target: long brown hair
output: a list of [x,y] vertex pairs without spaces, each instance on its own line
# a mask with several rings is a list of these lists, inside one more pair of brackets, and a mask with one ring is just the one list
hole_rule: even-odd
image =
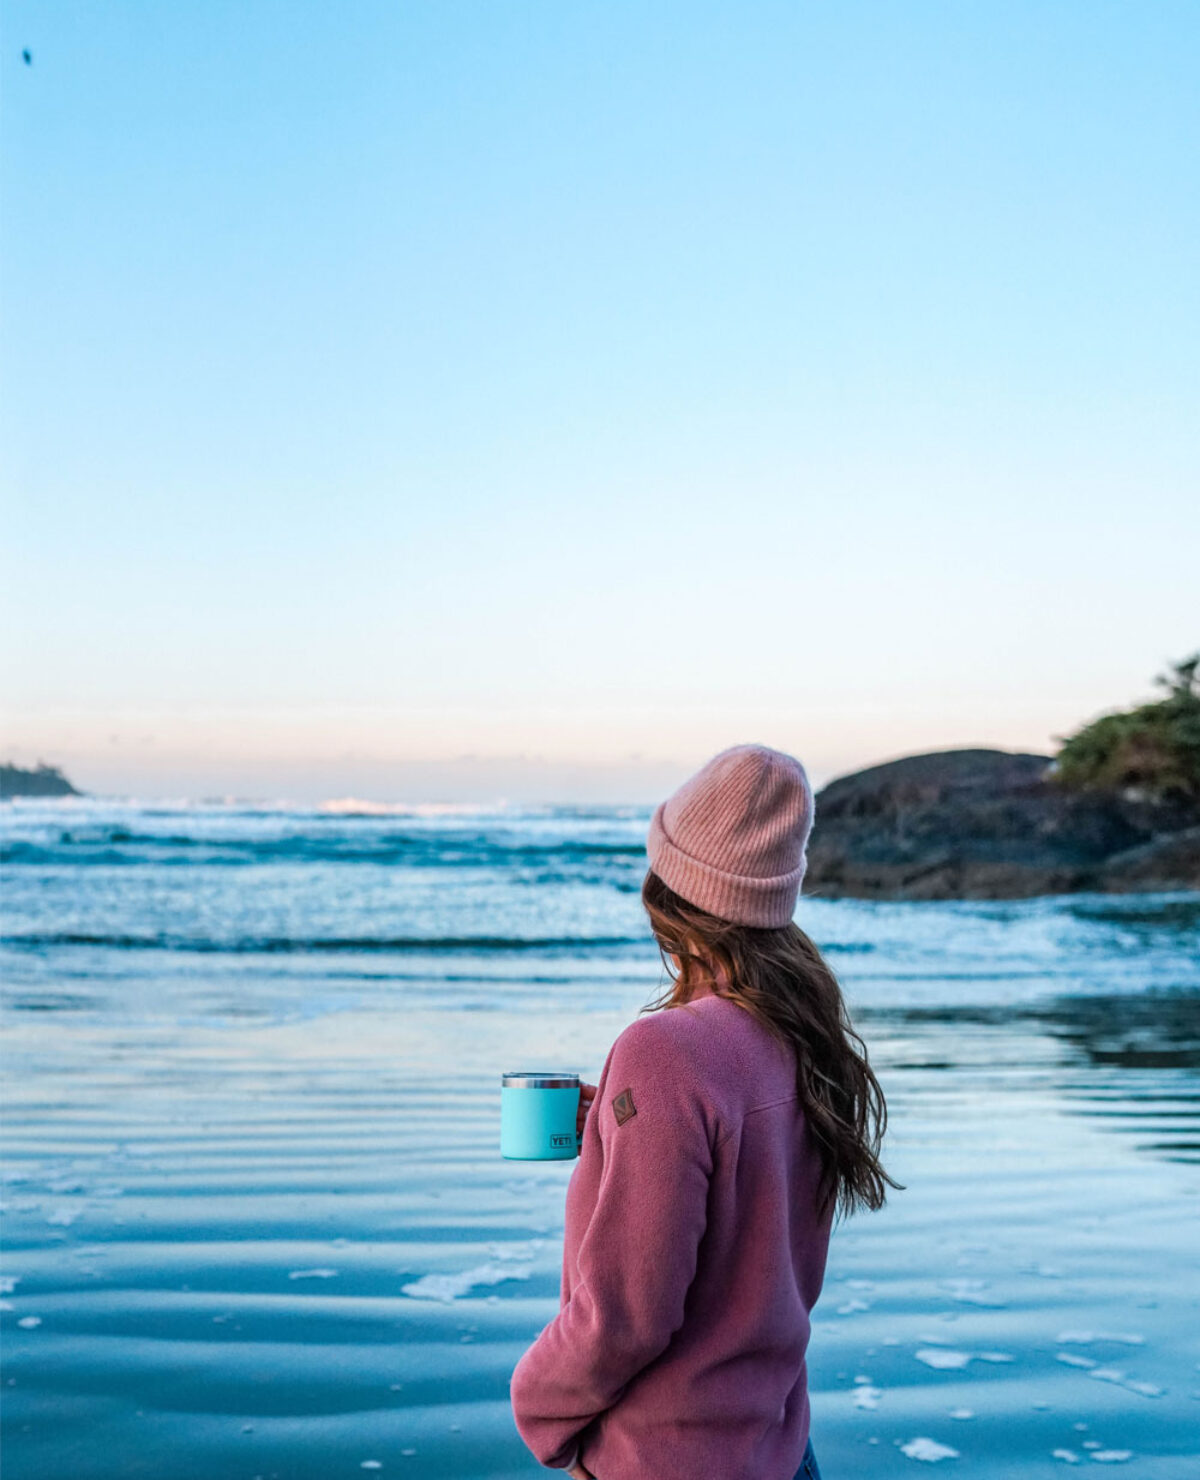
[[[887,1185],[901,1189],[880,1164],[879,1153],[887,1122],[886,1101],[869,1061],[866,1046],[852,1026],[837,978],[811,939],[794,922],[778,928],[751,927],[722,920],[686,902],[649,869],[640,894],[672,985],[644,1011],[656,1011],[685,1003],[694,987],[703,984],[747,1010],[796,1054],[798,1095],[822,1157],[818,1196],[822,1216],[834,1205],[844,1217],[861,1208],[876,1210],[884,1205]],[[672,972],[671,956],[679,958],[678,976]]]

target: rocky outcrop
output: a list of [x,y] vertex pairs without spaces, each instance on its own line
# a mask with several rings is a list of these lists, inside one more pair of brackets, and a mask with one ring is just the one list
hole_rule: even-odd
[[905,758],[837,779],[819,792],[804,892],[819,896],[910,899],[1013,898],[1088,890],[1109,892],[1200,888],[1200,817],[1129,794],[1066,790],[1055,782],[1051,756],[975,749],[938,752]]
[[55,797],[80,795],[58,768],[41,764],[31,771],[11,764],[2,764],[0,768],[0,800],[15,797]]
[[1107,859],[1100,873],[1100,885],[1106,892],[1128,892],[1183,888],[1200,892],[1200,825],[1157,837],[1149,842]]

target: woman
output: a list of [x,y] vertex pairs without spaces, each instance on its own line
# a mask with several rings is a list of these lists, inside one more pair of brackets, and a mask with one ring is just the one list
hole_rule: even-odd
[[518,1362],[510,1384],[514,1416],[521,1437],[542,1464],[590,1480],[820,1480],[812,1445],[805,1355],[834,1213],[881,1207],[890,1178],[877,1160],[887,1109],[861,1040],[851,1028],[837,981],[811,941],[792,921],[805,867],[814,801],[804,768],[794,758],[760,745],[738,745],[721,752],[657,808],[650,825],[642,896],[672,987],[616,1038],[596,1086],[585,1085],[580,1104],[581,1151],[567,1190],[560,1311]]

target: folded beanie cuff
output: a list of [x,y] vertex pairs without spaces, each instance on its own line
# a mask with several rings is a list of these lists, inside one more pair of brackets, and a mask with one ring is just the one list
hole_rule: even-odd
[[803,855],[798,866],[785,874],[760,878],[723,871],[690,855],[676,845],[666,833],[663,819],[664,801],[656,808],[650,823],[647,848],[651,868],[666,885],[695,906],[728,921],[763,928],[777,928],[792,922],[807,861]]

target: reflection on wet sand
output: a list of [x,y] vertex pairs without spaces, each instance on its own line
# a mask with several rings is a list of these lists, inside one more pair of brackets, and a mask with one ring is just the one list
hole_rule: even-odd
[[[1070,1111],[1093,1118],[1103,1128],[1132,1136],[1138,1150],[1170,1159],[1200,1161],[1200,991],[1190,987],[1143,995],[1063,996],[1042,1004],[987,1008],[980,1006],[862,1010],[857,1016],[866,1029],[879,1035],[879,1052],[893,1069],[993,1073],[1002,1069],[1040,1073]],[[917,1040],[922,1052],[912,1053]]]

